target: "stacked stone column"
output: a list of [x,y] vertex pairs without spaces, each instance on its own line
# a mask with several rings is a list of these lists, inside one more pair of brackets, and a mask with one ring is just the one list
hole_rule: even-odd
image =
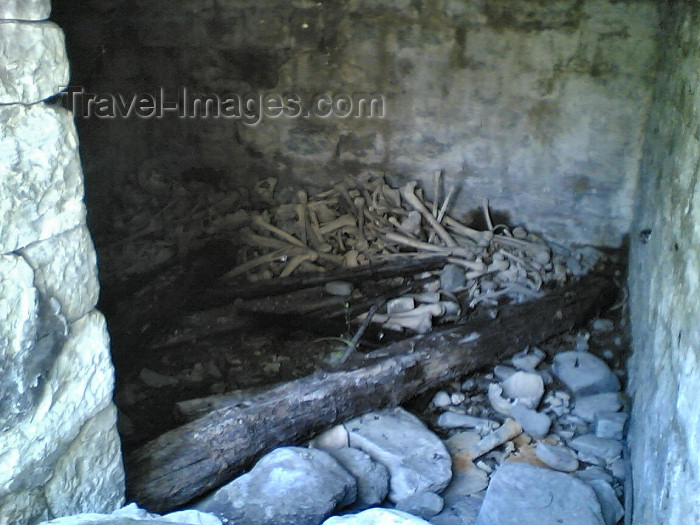
[[69,68],[62,29],[46,19],[50,16],[50,0],[3,0],[0,6],[0,218],[0,524],[30,524],[60,516],[86,512],[109,512],[124,502],[124,479],[119,438],[116,429],[116,409],[112,402],[114,374],[109,352],[109,340],[103,316],[95,309],[99,293],[95,251],[87,228],[83,196],[83,177],[78,150],[78,141],[72,114],[60,106],[43,102],[60,92],[68,84]]

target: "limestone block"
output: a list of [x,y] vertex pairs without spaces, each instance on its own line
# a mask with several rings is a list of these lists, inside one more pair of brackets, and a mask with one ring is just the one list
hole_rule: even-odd
[[96,255],[89,231],[84,224],[65,233],[32,244],[19,252],[29,262],[35,273],[35,285],[42,293],[54,297],[59,301],[64,316],[72,322],[85,315],[96,306],[99,294]]
[[20,491],[7,498],[0,498],[0,525],[11,525],[37,523],[49,519],[49,512],[45,503],[42,486],[30,490]]
[[117,408],[111,403],[87,422],[66,452],[58,461],[53,475],[45,487],[45,494],[48,507],[54,516],[63,516],[86,512],[108,512],[124,504],[124,485],[125,481],[119,436],[116,430]]
[[31,352],[33,348],[38,322],[38,296],[33,284],[33,271],[20,256],[0,256],[0,431],[14,424],[30,410],[36,397],[36,378],[28,369]]
[[20,105],[0,106],[0,253],[6,253],[66,231],[84,223],[83,184],[76,129],[70,112],[53,106],[39,104],[27,107]]
[[0,20],[8,19],[27,20],[44,20],[50,17],[51,9],[51,4],[50,0],[4,0],[0,6]]
[[[0,434],[0,501],[10,501],[16,493],[45,485],[52,477],[57,460],[66,453],[84,425],[94,414],[108,405],[111,401],[114,379],[114,373],[109,354],[109,342],[104,316],[94,309],[90,314],[71,324],[69,336],[44,379],[44,388],[30,415],[22,422]],[[87,476],[102,474],[96,469]]]
[[0,21],[0,103],[15,103],[32,104],[46,99],[60,92],[69,84],[69,66],[66,50],[64,34],[60,27],[50,21],[42,23],[15,21]]

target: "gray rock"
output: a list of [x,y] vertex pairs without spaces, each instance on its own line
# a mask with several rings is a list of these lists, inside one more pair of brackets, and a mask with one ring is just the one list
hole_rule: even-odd
[[510,377],[518,371],[514,368],[509,366],[503,365],[496,365],[493,370],[494,374],[500,381],[504,381]]
[[357,499],[352,508],[360,510],[379,504],[386,498],[389,488],[389,474],[387,468],[372,460],[369,455],[358,449],[349,447],[345,448],[327,450],[340,464],[354,476],[357,482]]
[[547,435],[551,426],[551,420],[547,415],[528,408],[518,403],[512,406],[510,414],[522,427],[524,432],[535,438],[542,438]]
[[4,50],[0,55],[0,104],[8,104],[15,103],[30,104],[42,101],[62,91],[69,83],[69,67],[63,31],[55,23],[47,22],[2,21],[0,25],[0,46]]
[[616,392],[620,390],[619,378],[613,373],[604,361],[587,352],[570,351],[557,354],[554,359],[552,371],[575,395],[586,395],[607,392]]
[[445,408],[451,404],[451,396],[447,392],[443,391],[439,391],[434,397],[432,401],[433,405],[438,408]]
[[428,522],[416,516],[395,509],[373,508],[364,511],[358,514],[332,517],[322,523],[322,525],[430,525]]
[[0,253],[10,252],[72,229],[84,224],[85,210],[82,200],[83,196],[82,171],[77,147],[78,141],[72,114],[58,107],[40,104],[30,106],[16,105],[0,106],[0,128],[4,130],[0,137],[0,218]]
[[620,394],[616,392],[609,392],[585,396],[576,396],[572,412],[573,414],[588,422],[593,423],[598,412],[617,412],[622,406],[622,402]]
[[465,286],[466,282],[466,276],[464,268],[451,262],[444,267],[440,273],[440,279],[441,289],[449,292],[453,292]]
[[473,525],[477,517],[483,503],[484,497],[484,493],[479,493],[471,496],[467,496],[452,502],[448,506],[447,502],[445,507],[441,513],[431,518],[430,523],[433,525]]
[[390,484],[389,499],[395,503],[416,493],[425,492],[439,493],[448,485],[451,478],[451,458],[443,442],[417,418],[400,407],[371,413],[344,423],[349,435],[350,445],[366,452],[376,461],[386,466],[390,474]]
[[629,470],[629,462],[624,459],[619,459],[612,462],[610,466],[610,470],[614,478],[619,480],[623,480],[627,477]]
[[592,487],[595,492],[601,507],[603,515],[606,525],[616,525],[620,519],[624,516],[625,512],[623,507],[618,499],[614,490],[608,482],[601,480],[586,481],[588,485]]
[[454,405],[459,405],[465,401],[466,400],[466,396],[464,393],[460,392],[455,392],[450,395],[451,404]]
[[579,465],[575,452],[565,447],[553,445],[541,442],[536,445],[535,452],[537,457],[551,468],[557,470],[565,472],[573,472],[577,470]]
[[546,356],[545,352],[535,346],[531,349],[526,349],[514,355],[511,361],[517,369],[527,371],[534,371],[540,363]]
[[617,440],[606,438],[600,438],[592,434],[586,434],[573,439],[569,442],[569,446],[574,449],[579,453],[588,454],[602,459],[609,463],[615,460],[621,456],[623,449],[623,445]]
[[51,11],[51,0],[4,0],[0,5],[0,20],[44,20],[49,18]]
[[544,381],[538,373],[519,371],[509,377],[501,383],[504,395],[531,409],[536,409],[540,402],[544,393]]
[[575,473],[575,476],[580,479],[587,482],[595,480],[599,480],[608,483],[612,483],[613,479],[605,470],[599,467],[595,466],[589,466],[584,469],[580,470]]
[[521,463],[505,463],[499,467],[493,475],[475,525],[537,525],[552,524],[605,525],[603,519],[600,505],[593,490],[583,482],[567,474],[544,469]]
[[487,488],[489,481],[488,475],[482,470],[478,468],[472,463],[464,466],[458,471],[454,472],[451,482],[441,495],[446,504],[451,505],[467,497],[480,492]]
[[140,371],[139,376],[140,380],[146,385],[152,388],[160,388],[176,386],[180,383],[177,378],[155,372],[147,368],[144,368]]
[[623,412],[600,411],[596,415],[594,426],[596,436],[602,438],[609,438],[619,440],[623,439],[625,430],[625,426],[628,419],[628,414]]
[[278,525],[316,525],[326,518],[336,509],[353,503],[357,496],[356,480],[327,453],[321,450],[296,447],[283,447],[274,450],[262,458],[249,473],[242,475],[196,504],[195,509],[213,514],[226,523],[248,523]]
[[472,428],[488,430],[498,425],[496,423],[487,419],[448,411],[443,413],[437,418],[436,425],[442,428],[448,429],[461,428]]
[[160,524],[205,525],[222,525],[221,520],[209,514],[191,509],[173,512],[162,516],[150,513],[143,509],[139,508],[133,503],[108,514],[85,513],[57,518],[39,525],[94,525],[98,524],[109,525],[156,525]]
[[416,494],[398,502],[396,505],[397,510],[409,513],[427,520],[441,512],[444,506],[443,499],[437,494],[430,492],[425,492]]

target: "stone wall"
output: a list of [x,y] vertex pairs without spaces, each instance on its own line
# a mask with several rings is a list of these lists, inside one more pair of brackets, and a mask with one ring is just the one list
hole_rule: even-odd
[[191,0],[124,2],[104,0],[65,7],[56,16],[67,30],[77,84],[97,93],[152,93],[162,86],[171,101],[181,85],[197,93],[298,93],[302,95],[372,93],[385,96],[385,118],[268,118],[256,125],[224,119],[80,119],[91,218],[96,236],[110,229],[111,206],[119,206],[119,190],[140,171],[178,178],[184,173],[226,177],[243,186],[272,174],[284,184],[326,184],[363,171],[383,172],[396,178],[429,178],[436,168],[461,187],[457,206],[465,212],[480,206],[483,198],[489,198],[494,209],[561,242],[618,246],[629,229],[655,58],[657,17],[654,1],[572,0],[466,0],[410,1],[358,0],[336,3],[278,0],[235,1]]
[[634,399],[629,438],[632,456],[634,485],[634,523],[681,525],[700,522],[700,383],[700,173],[700,31],[700,6],[695,2],[667,2],[664,12],[662,54],[644,150],[641,185],[631,240],[630,303],[634,350],[630,365],[631,391]]
[[95,307],[99,291],[94,248],[87,228],[83,195],[83,181],[75,124],[69,111],[42,102],[67,85],[69,69],[62,29],[47,20],[51,7],[48,0],[4,0],[0,8],[0,180],[0,524],[28,524],[77,512],[111,510],[123,503],[124,479],[119,438],[115,428],[116,410],[112,402],[114,376],[105,321]]

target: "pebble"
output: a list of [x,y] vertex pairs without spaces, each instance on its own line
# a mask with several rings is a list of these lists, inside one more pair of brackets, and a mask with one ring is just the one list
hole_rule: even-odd
[[623,446],[619,441],[607,438],[600,438],[592,434],[586,434],[573,439],[569,442],[569,446],[580,453],[587,454],[600,458],[608,462],[611,462],[619,458],[622,454]]
[[501,382],[507,379],[518,371],[514,368],[509,366],[503,365],[496,365],[494,368],[494,374]]
[[432,403],[436,408],[445,408],[451,404],[451,396],[447,392],[443,391],[438,391],[433,398]]
[[469,378],[462,382],[461,387],[460,387],[463,392],[468,392],[475,388],[476,384],[476,382],[473,378]]
[[611,438],[617,440],[622,440],[624,436],[624,431],[626,423],[628,419],[628,414],[623,412],[600,411],[596,415],[595,421],[594,423],[595,435],[600,438]]
[[459,405],[465,401],[466,400],[466,396],[464,393],[460,392],[456,392],[451,394],[450,398],[452,406],[453,405]]
[[617,412],[622,406],[622,401],[620,395],[616,392],[607,392],[605,393],[597,394],[586,396],[577,396],[572,411],[573,414],[588,422],[593,423],[598,412]]
[[348,282],[342,281],[330,281],[325,284],[325,291],[331,295],[344,297],[352,295],[353,288],[352,284]]
[[443,509],[444,505],[443,498],[436,494],[431,492],[421,492],[401,501],[396,504],[396,509],[419,517],[427,520],[440,513]]
[[534,371],[542,361],[546,355],[543,351],[536,347],[531,348],[533,349],[527,349],[514,355],[511,361],[516,368],[525,371]]
[[537,373],[518,371],[506,379],[501,384],[505,396],[514,399],[519,403],[531,409],[535,409],[539,404],[544,393],[544,384],[542,379]]
[[577,470],[579,465],[575,452],[568,448],[541,442],[535,448],[535,453],[538,458],[552,469],[567,472],[573,472]]
[[570,351],[556,354],[552,368],[553,373],[576,395],[587,395],[608,392],[616,392],[620,390],[620,383],[618,378],[610,369],[604,361],[590,353]]

